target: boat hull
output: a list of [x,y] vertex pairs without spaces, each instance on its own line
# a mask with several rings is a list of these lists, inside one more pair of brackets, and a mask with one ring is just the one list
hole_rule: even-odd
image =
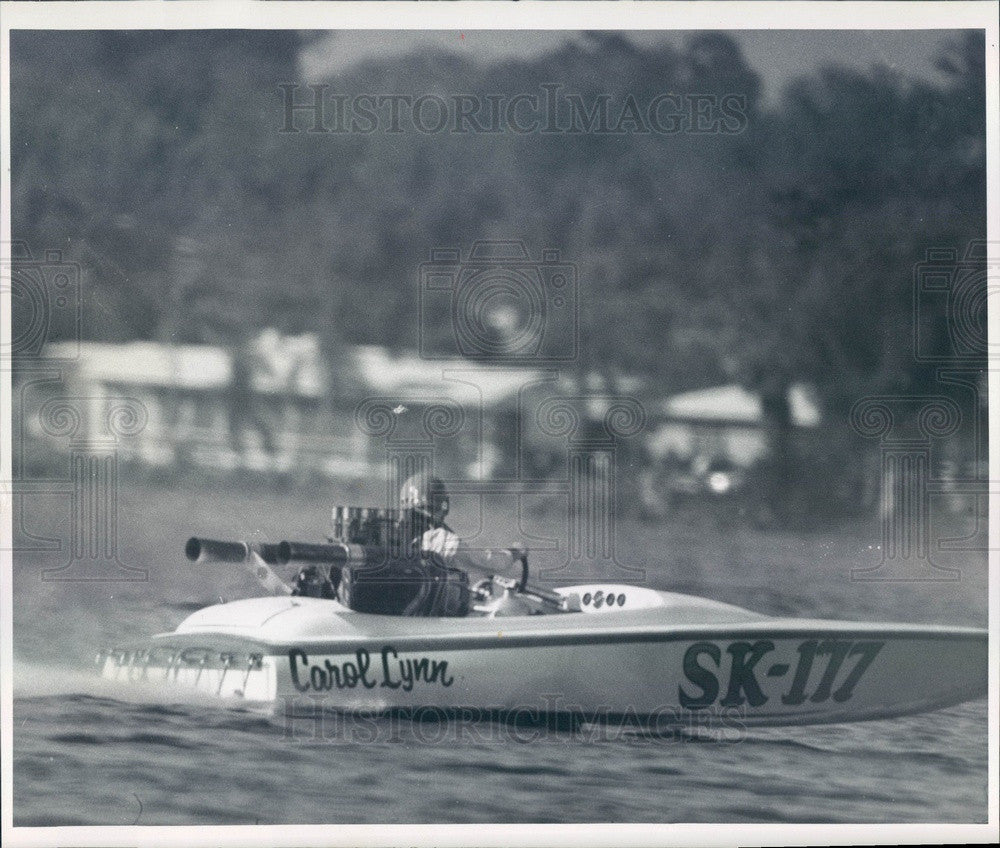
[[[366,712],[402,711],[431,718],[453,712],[530,720],[559,713],[596,721],[620,716],[645,724],[754,726],[842,722],[884,718],[938,709],[986,695],[987,639],[984,629],[772,619],[710,602],[700,612],[714,623],[696,623],[697,615],[681,603],[627,613],[454,620],[403,620],[342,612],[331,629],[331,601],[296,602],[268,598],[276,604],[242,616],[232,603],[227,611],[242,626],[204,616],[138,650],[113,652],[100,659],[101,673],[110,679],[167,683],[222,698],[269,704],[283,711],[326,709]],[[281,603],[299,608],[295,615]]]

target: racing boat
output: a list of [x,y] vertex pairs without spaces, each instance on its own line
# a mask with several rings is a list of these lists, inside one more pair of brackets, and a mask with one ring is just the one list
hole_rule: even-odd
[[186,544],[189,560],[223,560],[248,567],[271,594],[218,604],[194,612],[172,632],[157,635],[144,646],[103,650],[96,660],[101,674],[110,680],[160,682],[203,692],[219,698],[288,709],[311,703],[339,711],[495,715],[518,718],[570,715],[598,721],[617,717],[654,724],[736,722],[745,725],[784,725],[870,720],[935,710],[987,695],[987,630],[975,628],[771,617],[706,598],[609,582],[543,589],[530,585],[525,557],[521,579],[497,576],[474,587],[469,613],[460,617],[414,617],[360,612],[337,598],[295,594],[271,566],[291,562],[358,562],[372,551],[347,541],[315,546],[284,542],[277,546],[193,539]]

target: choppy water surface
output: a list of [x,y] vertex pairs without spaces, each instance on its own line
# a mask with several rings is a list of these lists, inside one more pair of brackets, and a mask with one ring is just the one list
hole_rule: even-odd
[[17,699],[14,793],[16,824],[208,824],[386,822],[851,821],[985,821],[986,792],[985,704],[978,703],[909,719],[848,726],[757,730],[728,740],[704,736],[652,737],[605,728],[566,730],[488,725],[450,727],[388,719],[356,723],[339,716],[296,721],[198,705],[135,703],[93,695],[69,694]]
[[[987,713],[985,700],[922,716],[868,723],[652,737],[611,728],[552,729],[325,717],[321,721],[221,708],[199,701],[169,702],[154,691],[125,690],[96,680],[86,668],[95,648],[171,629],[194,607],[254,591],[240,576],[186,564],[178,554],[184,537],[193,533],[237,538],[245,534],[244,498],[213,496],[211,508],[179,493],[124,499],[122,560],[151,565],[149,581],[135,584],[89,584],[43,581],[38,576],[52,557],[15,557],[14,821],[18,825],[458,822],[985,821],[987,797]],[[773,614],[984,625],[987,616],[985,559],[965,556],[961,580],[951,584],[860,584],[847,577],[853,564],[866,565],[867,538],[739,535],[676,527],[652,531],[638,524],[619,549],[650,569],[649,585],[701,594]],[[312,538],[305,521],[317,512],[314,504],[275,502],[262,536]]]

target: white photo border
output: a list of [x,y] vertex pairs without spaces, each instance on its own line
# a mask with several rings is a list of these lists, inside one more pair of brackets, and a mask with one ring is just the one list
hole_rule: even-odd
[[[700,29],[861,30],[984,29],[986,34],[986,118],[988,240],[994,255],[1000,242],[1000,106],[997,2],[780,2],[488,2],[255,2],[248,0],[137,2],[5,2],[0,5],[0,142],[2,149],[0,241],[9,253],[11,235],[10,32],[23,29],[200,29],[541,30],[696,30]],[[11,493],[0,486],[0,794],[4,846],[127,846],[380,845],[489,846],[522,845],[583,846],[613,845],[660,846],[943,843],[990,842],[997,838],[1000,818],[998,675],[1000,671],[1000,498],[991,494],[989,506],[989,736],[988,819],[986,824],[789,824],[393,825],[13,827],[12,701],[13,697],[12,536]],[[12,479],[11,374],[0,370],[0,481]],[[1000,480],[1000,427],[990,429],[989,479]],[[988,380],[991,418],[1000,410],[1000,369],[992,362]],[[0,344],[11,340],[9,290],[0,297]],[[990,344],[1000,342],[1000,302],[994,297],[989,304]]]

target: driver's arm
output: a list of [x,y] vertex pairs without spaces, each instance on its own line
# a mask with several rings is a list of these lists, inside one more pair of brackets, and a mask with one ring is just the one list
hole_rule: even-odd
[[457,534],[443,526],[425,532],[421,540],[421,548],[422,552],[437,553],[450,566],[474,572],[476,576],[486,577],[496,574],[519,578],[521,571],[521,567],[513,552],[507,549],[471,549],[461,541]]

